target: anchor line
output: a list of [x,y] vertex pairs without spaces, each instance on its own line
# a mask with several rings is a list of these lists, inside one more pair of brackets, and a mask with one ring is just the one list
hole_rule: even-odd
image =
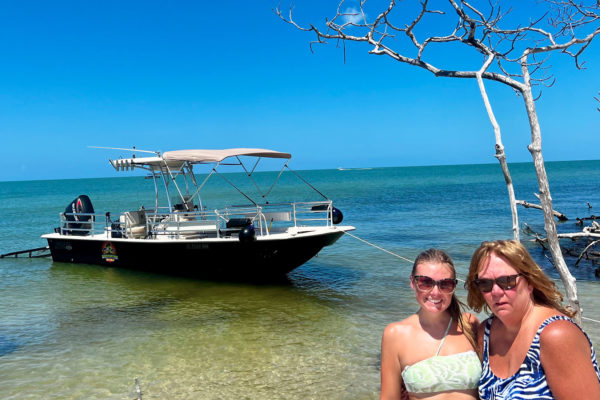
[[581,317],[582,319],[590,321],[597,323],[600,323],[600,321],[598,320],[597,320],[590,318],[582,316]]
[[369,245],[385,252],[396,257],[406,261],[410,263],[413,263],[413,261],[397,254],[383,248],[365,240],[357,236],[346,231],[344,231],[344,233],[352,237]]
[[[355,235],[345,231],[344,233],[354,238],[382,251],[408,262],[412,264],[414,260],[411,260],[395,253],[381,247],[359,237]],[[459,278],[455,278],[459,281],[464,283],[465,281]]]

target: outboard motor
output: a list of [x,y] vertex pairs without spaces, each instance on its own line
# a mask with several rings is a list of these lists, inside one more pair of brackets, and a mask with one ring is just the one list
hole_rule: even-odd
[[64,212],[66,221],[68,221],[67,225],[65,226],[67,234],[80,236],[84,236],[89,234],[92,228],[92,224],[87,221],[93,221],[93,216],[89,215],[77,215],[80,214],[94,214],[94,209],[90,199],[87,195],[80,195],[67,206]]
[[[332,220],[333,224],[338,224],[342,222],[343,220],[343,213],[338,209],[337,208],[332,206]],[[328,205],[324,204],[322,205],[316,205],[311,208],[312,211],[324,211],[328,210]]]

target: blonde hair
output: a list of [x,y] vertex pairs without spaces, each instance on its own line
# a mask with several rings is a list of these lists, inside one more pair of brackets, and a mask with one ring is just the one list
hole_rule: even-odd
[[[459,328],[464,334],[472,345],[475,350],[476,348],[476,342],[475,333],[471,324],[463,314],[464,305],[457,297],[455,293],[452,294],[451,302],[447,310],[453,320],[456,320]],[[437,264],[441,264],[449,266],[454,279],[456,277],[456,273],[454,264],[450,256],[445,251],[431,248],[420,253],[415,260],[411,273],[411,279],[415,274],[418,265],[425,262]]]
[[471,260],[470,267],[465,286],[468,290],[467,304],[475,311],[479,312],[483,309],[490,313],[490,309],[481,292],[474,283],[478,276],[479,271],[492,254],[502,258],[522,276],[533,288],[532,297],[535,304],[548,306],[568,316],[573,316],[573,312],[565,308],[562,304],[563,297],[556,285],[542,270],[535,262],[527,250],[520,242],[513,240],[499,240],[495,241],[483,242],[480,246],[474,253]]

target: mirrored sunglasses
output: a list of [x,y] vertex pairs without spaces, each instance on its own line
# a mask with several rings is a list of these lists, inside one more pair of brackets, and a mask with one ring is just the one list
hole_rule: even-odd
[[475,279],[473,282],[480,291],[484,293],[488,293],[492,291],[494,284],[498,285],[502,290],[509,290],[514,288],[517,284],[517,278],[522,274],[515,274],[513,275],[501,276],[495,279]]
[[453,293],[455,291],[457,283],[457,279],[449,278],[444,279],[440,280],[435,280],[427,276],[418,275],[414,275],[412,279],[415,285],[419,291],[426,292],[432,291],[436,284],[440,292],[447,294]]

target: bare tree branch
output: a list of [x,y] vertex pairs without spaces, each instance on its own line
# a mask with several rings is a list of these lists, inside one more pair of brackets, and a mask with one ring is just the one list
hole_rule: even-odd
[[575,266],[579,266],[578,265],[584,255],[586,255],[588,250],[600,242],[599,240],[594,240],[596,241],[593,241],[584,248],[584,250],[583,250],[575,263]]
[[[600,34],[600,26],[595,27],[579,38],[575,34],[577,29],[586,27],[600,21],[597,1],[545,0],[551,10],[524,25],[509,29],[502,28],[501,24],[512,10],[503,13],[499,5],[490,3],[486,13],[466,1],[448,0],[446,9],[442,9],[442,4],[436,2],[437,9],[430,8],[428,0],[420,0],[418,12],[406,24],[396,24],[391,21],[399,13],[391,14],[399,6],[395,0],[390,0],[388,7],[370,21],[364,8],[367,1],[362,0],[358,12],[342,11],[344,1],[340,2],[334,17],[326,21],[324,30],[312,25],[303,28],[293,20],[291,10],[288,17],[284,17],[279,7],[275,10],[281,19],[304,31],[313,31],[317,38],[309,44],[323,44],[331,40],[362,42],[372,46],[371,54],[388,56],[396,60],[428,70],[436,76],[476,79],[476,68],[472,71],[458,71],[438,65],[424,59],[425,50],[433,45],[455,42],[471,47],[486,58],[490,53],[496,57],[497,71],[486,70],[481,78],[506,84],[518,91],[523,91],[521,72],[511,72],[503,66],[528,62],[528,56],[543,53],[561,52],[572,57],[578,69],[585,66],[579,59],[594,37]],[[446,35],[431,35],[420,40],[415,32],[418,26],[425,23],[425,19],[440,16],[449,17],[448,11],[454,12],[458,18]],[[547,87],[547,82],[553,82],[553,77],[544,74],[538,78],[537,72],[547,71],[544,67],[549,57],[539,61],[534,61],[529,65],[537,67],[529,72],[531,85],[542,84]],[[415,55],[410,55],[404,46],[397,46],[403,51],[395,50],[386,42],[391,39],[396,46],[400,38],[396,33],[405,36],[415,51]],[[362,34],[350,34],[349,30],[358,31],[363,30]],[[563,42],[557,41],[565,37]]]

